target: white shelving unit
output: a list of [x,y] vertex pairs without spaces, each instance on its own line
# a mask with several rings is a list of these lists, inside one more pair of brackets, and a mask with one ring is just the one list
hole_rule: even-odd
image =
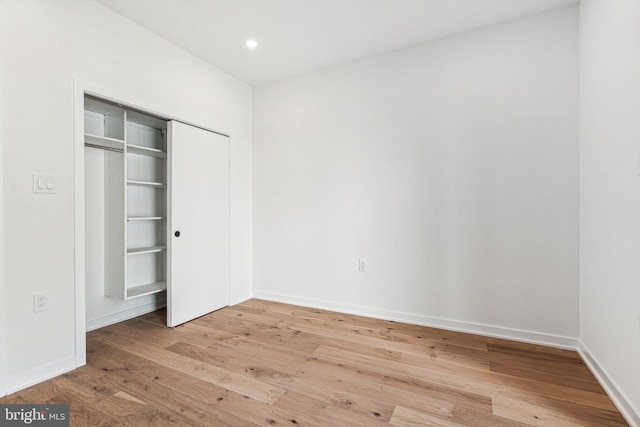
[[105,296],[126,300],[167,290],[167,175],[167,158],[166,121],[86,96],[85,101],[85,146],[105,150]]
[[167,125],[165,121],[133,111],[127,111],[125,155],[126,171],[126,263],[127,268],[125,294],[125,300],[166,290],[167,260],[167,163],[167,148],[166,133]]

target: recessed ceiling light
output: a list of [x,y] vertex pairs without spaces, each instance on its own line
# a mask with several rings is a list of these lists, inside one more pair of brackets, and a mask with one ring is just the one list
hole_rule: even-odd
[[249,39],[251,40],[247,40],[246,45],[249,49],[255,49],[257,46],[257,42],[255,40]]

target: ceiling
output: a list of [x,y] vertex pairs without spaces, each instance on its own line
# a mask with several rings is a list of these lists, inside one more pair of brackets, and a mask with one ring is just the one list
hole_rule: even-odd
[[[576,3],[579,0],[95,0],[100,3],[209,63],[249,84],[254,85],[402,48]],[[255,39],[259,46],[253,50],[247,48],[245,44],[248,39]]]

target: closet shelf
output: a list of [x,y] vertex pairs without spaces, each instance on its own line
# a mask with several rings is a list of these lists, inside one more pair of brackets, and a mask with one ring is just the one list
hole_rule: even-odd
[[130,185],[149,186],[147,187],[166,188],[166,184],[158,182],[143,181],[133,180],[127,180],[127,184]]
[[117,139],[93,134],[85,133],[84,139],[86,144],[96,145],[102,147],[114,149],[122,150],[124,146],[124,140]]
[[166,282],[162,281],[156,282],[138,286],[127,288],[127,298],[137,297],[145,295],[157,293],[166,290],[167,286]]
[[168,154],[164,151],[159,149],[130,144],[127,144],[127,152],[131,154],[143,155],[148,156],[160,158],[166,158]]
[[166,250],[166,246],[150,246],[152,247],[133,248],[127,249],[127,255],[137,255],[151,253],[161,252],[165,250]]
[[158,216],[148,216],[144,217],[127,217],[127,221],[153,221],[164,220],[165,218],[166,217]]

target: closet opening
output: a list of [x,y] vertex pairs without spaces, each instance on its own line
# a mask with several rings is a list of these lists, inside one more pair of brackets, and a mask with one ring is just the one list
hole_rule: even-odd
[[229,136],[156,115],[89,94],[83,94],[84,232],[84,282],[86,327],[85,332],[165,308],[166,326],[175,326],[228,305],[229,265]]

